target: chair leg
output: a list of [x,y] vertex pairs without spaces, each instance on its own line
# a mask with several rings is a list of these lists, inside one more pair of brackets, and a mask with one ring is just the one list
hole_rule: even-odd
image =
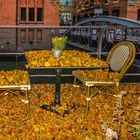
[[0,97],[8,94],[9,93],[5,91],[1,91],[3,92],[0,92]]
[[73,88],[74,86],[72,94],[72,98],[74,98],[74,94],[76,93],[76,88],[77,88],[81,87],[77,84],[77,80],[76,77],[74,77]]
[[25,92],[26,98],[26,102],[27,100],[26,105],[27,114],[30,118],[30,106],[29,93],[27,89]]
[[76,87],[81,87],[77,84],[76,80],[77,80],[75,76],[74,79],[74,81],[73,86]]
[[89,107],[89,103],[91,99],[90,96],[90,89],[92,88],[88,87],[88,94],[86,98],[86,104],[84,117],[86,118],[88,113]]
[[119,88],[119,82],[116,82],[116,86],[118,94],[120,93]]
[[38,101],[38,107],[40,107],[40,101],[41,95],[39,94],[37,95]]

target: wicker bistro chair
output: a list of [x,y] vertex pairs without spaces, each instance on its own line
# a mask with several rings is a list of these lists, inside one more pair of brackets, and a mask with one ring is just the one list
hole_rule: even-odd
[[[4,95],[9,95],[7,94],[14,95],[24,103],[26,104],[26,107],[27,115],[30,116],[30,107],[29,96],[29,92],[31,89],[31,88],[28,72],[21,70],[16,70],[12,71],[0,71],[0,77],[1,75],[0,82],[0,97]],[[24,97],[21,93],[21,95],[15,91],[19,91],[25,93],[25,95]],[[9,74],[9,75],[7,74],[8,72]],[[18,75],[20,76],[17,76]],[[15,81],[17,82],[14,82]]]
[[[89,107],[89,103],[90,101],[96,94],[101,93],[101,89],[103,89],[106,87],[112,86],[116,86],[118,94],[119,92],[119,83],[120,81],[123,77],[128,69],[132,64],[135,58],[136,50],[135,51],[135,46],[130,42],[126,41],[122,41],[122,42],[116,44],[110,51],[107,57],[107,61],[109,65],[109,69],[99,70],[100,69],[90,70],[77,70],[72,72],[74,76],[74,85],[78,84],[77,83],[77,79],[83,83],[87,88],[88,90],[87,94],[86,101],[85,118],[87,116]],[[97,92],[91,93],[91,87],[93,87],[97,89],[99,89],[95,91]],[[96,75],[97,73],[98,77]],[[92,76],[93,74],[93,78]],[[91,79],[90,77],[91,75]]]

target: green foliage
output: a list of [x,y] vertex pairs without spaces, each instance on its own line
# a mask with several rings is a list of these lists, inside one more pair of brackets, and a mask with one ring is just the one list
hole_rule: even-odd
[[52,38],[53,49],[62,50],[65,48],[65,44],[66,44],[68,38],[67,37],[67,36],[63,37],[56,37]]

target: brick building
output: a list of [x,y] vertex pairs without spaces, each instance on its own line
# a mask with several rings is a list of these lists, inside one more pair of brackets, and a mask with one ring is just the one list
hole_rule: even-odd
[[[10,26],[8,25],[17,26],[15,25],[22,26],[50,26],[50,25],[54,26],[58,26],[59,24],[59,0],[0,0],[0,25],[5,26],[3,25]],[[37,29],[31,28],[24,28],[18,29],[12,28],[14,29],[4,28],[0,28],[0,51],[18,51],[16,50],[22,51],[30,49],[49,49],[51,48],[51,44],[47,42],[50,42],[51,38],[50,33],[51,35],[51,30],[47,29],[35,28]]]
[[79,21],[80,20],[84,19],[88,17],[93,17],[95,15],[94,12],[94,8],[103,8],[103,15],[106,15],[115,16],[127,18],[135,20],[140,20],[140,1],[138,0],[113,0],[113,2],[109,4],[106,3],[107,0],[100,0],[103,3],[99,3],[99,0],[85,0],[77,1],[79,0],[73,0],[73,5],[74,9],[73,16],[73,20],[75,23]]

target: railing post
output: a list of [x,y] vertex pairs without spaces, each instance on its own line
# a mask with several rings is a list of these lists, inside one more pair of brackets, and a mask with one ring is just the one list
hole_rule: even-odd
[[125,40],[127,40],[127,28],[125,28]]
[[102,36],[103,32],[102,34],[103,31],[101,31],[98,37],[97,46],[97,56],[100,60],[101,59],[102,45],[103,34]]
[[[16,52],[17,52],[19,48],[18,49],[19,45],[19,43],[18,45],[19,41],[19,36],[18,38],[19,33],[19,29],[16,27]],[[18,25],[18,19],[19,21],[18,16],[18,0],[16,0],[16,26],[19,26]]]

